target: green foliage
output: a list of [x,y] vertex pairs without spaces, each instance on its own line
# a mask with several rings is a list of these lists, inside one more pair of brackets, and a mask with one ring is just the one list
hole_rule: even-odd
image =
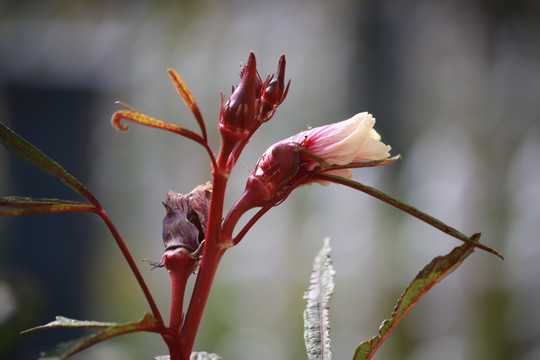
[[55,349],[41,355],[40,360],[63,360],[74,354],[95,344],[113,337],[130,333],[144,331],[150,331],[159,332],[161,328],[153,316],[146,312],[142,320],[135,322],[122,324],[116,323],[78,320],[58,316],[55,321],[22,332],[22,334],[52,328],[81,328],[104,329],[94,334],[81,337],[81,338],[58,344]]
[[5,147],[8,150],[23,160],[37,167],[52,176],[57,177],[64,183],[82,196],[86,198],[94,204],[98,204],[98,202],[86,187],[82,183],[69,173],[61,166],[46,155],[36,147],[11,130],[6,126],[0,122],[0,141]]
[[[330,255],[330,241],[328,237],[315,259],[309,288],[304,297],[307,301],[307,306],[304,312],[304,337],[309,360],[331,360],[330,342],[329,301],[334,290],[334,276],[335,272],[332,265]],[[459,267],[468,256],[474,252],[475,247],[467,242],[446,255],[434,258],[429,264],[424,267],[407,287],[399,299],[390,318],[383,321],[379,329],[379,334],[371,339],[360,344],[356,349],[353,360],[369,360],[409,310],[434,286]],[[478,242],[479,235],[474,235],[471,239]]]
[[466,243],[461,246],[455,248],[447,255],[434,258],[429,264],[425,266],[407,287],[399,299],[395,308],[390,318],[383,321],[379,329],[379,334],[371,339],[360,344],[356,350],[353,359],[356,360],[366,360],[371,359],[374,353],[410,309],[434,286],[460,266],[465,259],[474,251],[474,246]]
[[74,201],[56,199],[40,198],[34,198],[14,196],[10,196],[8,197],[0,197],[0,206],[8,207],[12,207],[13,209],[0,210],[0,216],[17,216],[50,213],[75,212],[92,212],[97,208],[93,205]]
[[97,200],[83,184],[63,168],[34,146],[4,125],[0,123],[0,142],[11,152],[23,160],[53,176],[58,178],[65,184],[90,201],[90,204],[75,201],[45,198],[35,198],[15,196],[0,197],[0,206],[8,208],[0,210],[0,216],[15,216],[52,213],[75,212],[92,212],[98,215],[105,223],[113,236],[145,295],[154,315],[146,314],[142,320],[134,323],[122,324],[72,320],[61,316],[51,323],[28,330],[22,333],[51,328],[101,328],[103,331],[68,342],[59,344],[55,349],[42,355],[41,359],[64,359],[94,344],[112,337],[128,333],[140,331],[152,331],[164,334],[164,328],[160,313],[132,257],[115,227],[105,213]]

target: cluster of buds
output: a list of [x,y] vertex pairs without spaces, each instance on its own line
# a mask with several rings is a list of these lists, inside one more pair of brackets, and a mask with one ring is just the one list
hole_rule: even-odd
[[219,129],[222,139],[222,147],[219,155],[228,161],[228,169],[232,168],[240,152],[251,136],[259,127],[263,123],[271,119],[278,107],[284,100],[288,92],[290,80],[285,87],[285,71],[286,63],[284,54],[280,57],[276,74],[268,75],[263,83],[257,71],[255,55],[251,51],[246,65],[242,65],[240,84],[233,91],[231,97],[224,104],[224,97],[222,93],[222,104],[220,114]]
[[[271,119],[288,94],[290,82],[285,80],[285,55],[280,56],[276,73],[267,76],[263,82],[258,72],[255,55],[250,51],[247,63],[241,65],[240,82],[226,102],[222,93],[219,126],[222,143],[217,159],[213,156],[205,138],[184,130],[181,134],[197,141],[206,147],[212,159],[214,182],[218,179],[219,209],[214,217],[218,218],[224,235],[220,235],[221,246],[235,244],[231,237],[236,223],[245,212],[256,207],[270,208],[285,200],[295,187],[317,183],[325,185],[334,180],[331,175],[350,180],[352,174],[350,168],[368,166],[360,163],[367,161],[381,162],[389,157],[391,147],[381,142],[381,137],[374,128],[375,118],[367,112],[357,114],[349,119],[334,124],[308,129],[273,145],[266,150],[249,176],[243,193],[223,220],[221,211],[226,181],[242,151],[255,131],[264,123]],[[166,204],[167,213],[163,225],[163,237],[167,251],[180,252],[195,259],[199,254],[201,244],[205,237],[206,224],[199,213],[190,208],[189,197],[169,193]],[[178,89],[204,130],[203,121],[191,96],[179,77],[174,76]],[[208,207],[208,199],[204,203]]]
[[[287,95],[290,83],[285,80],[285,55],[280,56],[276,73],[267,76],[263,82],[257,71],[255,54],[250,53],[247,63],[242,65],[240,82],[226,102],[222,93],[219,128],[222,141],[217,160],[208,146],[205,136],[199,137],[190,132],[178,132],[204,145],[209,152],[213,164],[214,190],[208,185],[202,185],[185,195],[170,191],[165,202],[166,213],[163,223],[163,237],[165,252],[162,262],[156,266],[164,265],[172,276],[178,299],[182,296],[188,276],[198,266],[202,254],[201,272],[210,261],[207,256],[219,256],[224,250],[238,243],[250,226],[267,210],[285,200],[295,187],[316,183],[327,185],[332,179],[324,176],[331,175],[348,179],[352,176],[350,168],[364,166],[359,163],[367,161],[382,161],[390,156],[390,147],[382,142],[380,135],[374,130],[375,118],[367,112],[357,114],[349,119],[337,123],[306,130],[270,146],[260,158],[248,178],[244,192],[223,219],[222,208],[227,179],[242,151],[255,131],[264,123],[271,119]],[[195,104],[179,77],[174,77],[181,94],[194,113],[200,124],[204,124]],[[240,218],[247,211],[256,207],[263,208],[249,221],[233,239],[234,229]],[[181,309],[176,309],[176,317],[181,318]]]

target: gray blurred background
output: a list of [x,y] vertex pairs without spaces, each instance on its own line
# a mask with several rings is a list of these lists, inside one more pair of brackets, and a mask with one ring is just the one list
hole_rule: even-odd
[[[384,142],[404,159],[385,168],[354,170],[354,178],[404,200],[468,234],[482,231],[482,241],[504,253],[506,261],[477,250],[464,265],[421,300],[381,348],[375,359],[540,359],[540,241],[540,169],[540,4],[536,1],[306,1],[213,1],[5,1],[0,2],[0,119],[66,167],[92,190],[122,233],[136,260],[161,258],[163,250],[160,234],[164,210],[161,203],[169,189],[184,193],[210,179],[209,162],[202,147],[169,133],[133,125],[126,134],[113,130],[109,121],[119,99],[154,117],[197,130],[197,124],[176,93],[165,71],[174,67],[190,87],[206,119],[213,148],[218,151],[217,123],[221,90],[228,96],[251,49],[255,52],[261,77],[275,71],[280,53],[287,56],[287,77],[292,79],[290,94],[273,119],[255,135],[230,180],[227,207],[242,193],[246,177],[263,151],[271,144],[306,128],[342,120],[364,110],[373,113]],[[372,198],[344,187],[315,185],[296,190],[285,203],[270,211],[238,246],[227,253],[220,267],[195,347],[231,359],[303,359],[302,295],[308,285],[312,261],[325,236],[331,236],[337,288],[330,307],[334,358],[350,359],[357,344],[375,335],[382,320],[389,316],[401,291],[427,262],[457,246],[459,242]],[[0,359],[33,359],[56,343],[76,337],[78,332],[54,330],[19,336],[18,331],[53,320],[55,316],[123,322],[139,319],[148,307],[110,235],[96,217],[85,213],[0,219]],[[0,194],[79,199],[58,182],[0,149]],[[156,334],[135,334],[108,341],[78,354],[74,359],[149,359],[168,350]],[[169,281],[167,271],[139,264],[165,318],[169,312]]]

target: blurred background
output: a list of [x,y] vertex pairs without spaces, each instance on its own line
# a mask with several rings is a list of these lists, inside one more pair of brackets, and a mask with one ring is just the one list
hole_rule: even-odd
[[[540,169],[540,4],[536,1],[379,1],[375,0],[177,1],[5,1],[0,2],[0,120],[55,159],[92,190],[117,226],[137,260],[162,258],[161,222],[165,212],[161,203],[169,190],[185,193],[210,179],[208,156],[199,145],[165,132],[132,125],[127,133],[116,132],[108,122],[120,99],[143,113],[196,130],[197,124],[176,93],[165,70],[175,68],[193,92],[207,123],[213,149],[219,150],[217,126],[221,90],[228,96],[251,49],[256,53],[260,76],[275,72],[280,54],[287,55],[287,77],[292,79],[289,95],[273,119],[255,135],[230,180],[227,207],[241,194],[247,175],[266,147],[306,128],[343,120],[363,110],[374,113],[382,139],[404,158],[388,167],[354,170],[354,178],[407,202],[467,234],[482,231],[482,241],[504,253],[505,262],[480,250],[418,303],[376,354],[375,359],[540,359],[540,241]],[[195,347],[231,359],[304,359],[302,314],[313,258],[327,236],[331,236],[337,288],[331,303],[332,347],[335,359],[350,359],[358,343],[375,335],[382,320],[388,318],[402,290],[433,257],[447,253],[460,242],[372,198],[344,187],[313,185],[296,190],[287,201],[261,219],[243,241],[223,258]],[[79,319],[125,322],[139,319],[149,307],[107,229],[94,215],[63,214],[0,219],[0,359],[36,359],[40,352],[81,334],[74,331],[52,330],[20,336],[18,331],[52,321],[57,314]],[[0,149],[0,196],[13,195],[80,199],[60,183]],[[108,341],[76,355],[74,359],[150,359],[168,350],[156,334],[135,334]],[[166,319],[169,312],[170,283],[167,272],[140,262],[140,268]]]

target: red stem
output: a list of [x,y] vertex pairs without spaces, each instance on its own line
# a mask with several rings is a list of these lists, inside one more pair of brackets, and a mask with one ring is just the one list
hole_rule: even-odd
[[218,169],[214,170],[212,193],[207,230],[204,249],[202,259],[194,287],[193,292],[181,333],[183,344],[184,357],[188,359],[191,352],[207,301],[216,271],[222,256],[228,247],[232,245],[231,239],[222,238],[221,225],[224,201],[225,190],[228,176],[219,170],[221,165],[226,165],[226,158],[221,158],[221,161],[218,160]]
[[224,222],[223,229],[224,236],[228,236],[232,238],[232,242],[233,246],[238,244],[255,223],[268,211],[273,207],[282,203],[291,193],[297,187],[305,183],[309,175],[305,175],[300,177],[279,194],[275,195],[275,197],[267,202],[243,227],[233,239],[232,234],[233,230],[240,218],[249,208],[244,208],[238,203],[242,203],[242,198],[245,194],[245,191],[242,196],[232,208],[227,215]]
[[181,335],[183,346],[184,355],[187,359],[192,351],[195,339],[204,311],[211,288],[214,277],[221,258],[225,251],[225,248],[218,251],[209,251],[205,256],[204,260],[201,264],[191,300],[186,316],[186,319],[182,328]]
[[172,334],[165,326],[162,317],[152,296],[126,245],[114,225],[101,207],[98,206],[96,213],[105,223],[109,229],[121,251],[145,296],[150,307],[153,315],[162,331],[159,332],[168,347],[170,356],[170,360],[189,360],[189,352],[187,358],[181,350],[181,342],[178,337],[178,334]]
[[114,225],[109,218],[103,209],[100,206],[97,210],[96,214],[104,221],[115,240],[128,264],[138,283],[144,294],[151,309],[153,315],[159,324],[164,327],[163,320],[155,302],[140,272],[137,267],[135,262],[123,240]]
[[179,335],[183,314],[183,308],[184,296],[187,282],[189,277],[197,267],[198,260],[192,258],[186,253],[180,251],[167,254],[164,256],[165,265],[169,272],[171,277],[172,287],[171,310],[169,328],[172,333]]
[[241,241],[246,234],[257,221],[268,211],[275,205],[273,203],[271,204],[266,205],[255,214],[246,224],[233,239],[233,244],[236,245]]

